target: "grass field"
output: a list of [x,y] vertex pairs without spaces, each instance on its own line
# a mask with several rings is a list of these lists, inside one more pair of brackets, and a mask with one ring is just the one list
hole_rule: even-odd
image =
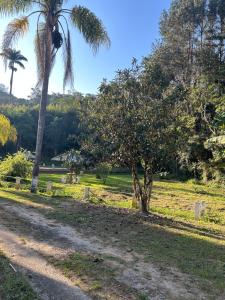
[[[94,235],[109,243],[114,239],[118,246],[129,251],[134,251],[144,256],[146,261],[152,261],[162,268],[169,267],[175,267],[188,275],[197,277],[202,287],[217,297],[224,292],[225,268],[225,187],[213,185],[196,184],[192,181],[186,182],[159,180],[155,181],[150,207],[152,214],[148,217],[142,216],[132,209],[132,198],[131,177],[127,175],[111,175],[105,185],[93,175],[82,175],[80,184],[66,185],[61,183],[60,179],[62,175],[41,175],[42,183],[49,181],[53,182],[54,191],[52,195],[41,194],[37,195],[32,195],[26,191],[17,191],[5,188],[0,189],[0,198],[12,201],[28,206],[33,206],[46,216],[58,220],[63,223],[73,226],[90,237]],[[204,200],[207,204],[206,215],[199,221],[194,220],[194,202]],[[64,262],[55,262],[59,267],[66,268],[71,272],[76,272],[76,268],[70,271],[69,267],[87,260],[72,256]],[[93,194],[89,203],[82,201],[84,186],[89,186]],[[85,266],[82,270],[86,270]]]
[[[207,205],[206,215],[199,221],[197,223],[214,230],[225,231],[225,187],[216,185],[197,184],[193,181],[185,182],[165,180],[155,180],[153,188],[153,193],[150,208],[152,212],[168,217],[172,217],[176,220],[182,220],[196,224],[194,217],[194,203],[197,201],[205,201]],[[115,174],[110,176],[107,180],[106,184],[103,184],[102,180],[96,179],[95,175],[83,175],[81,178],[80,184],[66,185],[61,183],[61,175],[51,174],[53,175],[41,175],[40,179],[44,182],[51,181],[55,190],[56,190],[55,195],[68,196],[72,197],[75,199],[83,199],[85,185],[91,188],[91,201],[97,203],[116,207],[132,209],[132,181],[131,176],[126,174],[121,175]]]

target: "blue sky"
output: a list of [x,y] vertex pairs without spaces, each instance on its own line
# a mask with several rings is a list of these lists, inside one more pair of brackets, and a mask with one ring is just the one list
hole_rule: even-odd
[[[85,93],[96,93],[103,78],[111,79],[115,76],[115,71],[129,66],[132,58],[135,57],[140,60],[144,56],[150,53],[153,42],[159,38],[159,20],[163,9],[168,9],[170,4],[171,0],[115,0],[111,1],[107,0],[69,0],[66,5],[71,8],[75,3],[86,6],[94,12],[103,22],[111,39],[112,44],[110,49],[101,48],[97,55],[93,56],[91,49],[85,43],[81,35],[74,29],[72,29],[73,58],[74,64],[75,82],[74,86],[76,90]],[[26,65],[26,70],[19,70],[15,75],[15,80],[13,92],[17,97],[26,97],[30,94],[31,88],[35,86],[36,80],[36,65],[33,44],[36,18],[32,17],[30,25],[30,33],[18,42],[17,48],[27,57],[29,61]],[[49,92],[63,92],[62,82],[63,74],[63,67],[61,61],[61,53],[59,53],[50,81]],[[10,73],[5,71],[0,63],[0,82],[8,86]],[[1,38],[8,21],[13,18],[1,18],[0,23],[0,36]]]

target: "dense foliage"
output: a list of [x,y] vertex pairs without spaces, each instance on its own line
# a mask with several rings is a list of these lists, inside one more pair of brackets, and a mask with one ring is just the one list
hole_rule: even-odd
[[16,141],[16,131],[15,127],[11,125],[10,121],[4,115],[0,114],[0,145],[5,145],[8,140],[10,140],[14,142]]
[[12,155],[8,155],[3,159],[5,160],[0,161],[0,174],[5,176],[26,178],[30,176],[31,174],[32,167],[32,163],[27,159],[26,152],[22,151],[20,151]]
[[[84,102],[93,96],[82,97],[80,94],[75,94],[70,96],[66,95],[54,95],[50,97],[50,102],[47,109],[46,124],[46,129],[44,143],[43,160],[48,162],[52,157],[65,152],[72,148],[79,149],[80,147],[80,137],[83,132],[81,118]],[[24,102],[19,100],[17,104],[3,103],[0,102],[0,109],[13,123],[17,130],[17,144],[8,143],[5,147],[0,148],[0,155],[5,155],[9,152],[13,153],[18,149],[23,148],[31,151],[35,151],[35,147],[38,113],[38,107],[36,99]]]

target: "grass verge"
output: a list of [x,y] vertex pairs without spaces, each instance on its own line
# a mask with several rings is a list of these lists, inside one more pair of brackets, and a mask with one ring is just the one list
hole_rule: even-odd
[[10,264],[9,260],[5,257],[1,251],[0,252],[0,299],[5,300],[39,300],[39,299],[36,294],[29,285],[25,279],[22,274],[19,273],[14,271]]

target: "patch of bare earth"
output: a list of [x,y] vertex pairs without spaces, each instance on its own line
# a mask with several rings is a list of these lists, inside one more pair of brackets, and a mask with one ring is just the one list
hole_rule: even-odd
[[[152,263],[146,262],[143,257],[132,249],[128,251],[118,246],[115,239],[114,244],[104,242],[97,236],[85,237],[85,229],[82,234],[73,227],[61,224],[55,220],[46,218],[40,213],[29,207],[14,204],[12,205],[6,201],[1,201],[0,210],[0,247],[16,267],[23,270],[27,277],[42,299],[69,300],[75,299],[88,300],[89,296],[93,299],[148,299],[155,300],[176,299],[199,300],[210,299],[199,288],[194,279],[178,271],[174,268],[161,268]],[[109,286],[101,286],[99,291],[88,290],[85,281],[79,284],[80,288],[74,286],[74,282],[78,282],[78,278],[71,273],[68,273],[66,278],[59,270],[54,268],[49,262],[58,261],[65,259],[73,253],[80,253],[99,258],[95,261],[104,264],[104,269],[108,268],[113,271],[113,277],[105,281]]]

